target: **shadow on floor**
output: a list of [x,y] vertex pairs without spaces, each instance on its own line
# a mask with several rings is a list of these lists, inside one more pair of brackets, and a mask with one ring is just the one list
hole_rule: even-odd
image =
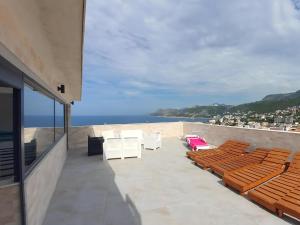
[[102,161],[99,156],[88,157],[86,148],[73,149],[69,151],[67,160],[61,176],[58,182],[57,187],[50,204],[47,214],[45,218],[44,225],[52,225],[56,224],[71,225],[142,225],[141,216],[130,196],[125,193],[121,193],[115,181],[115,174],[107,161]]

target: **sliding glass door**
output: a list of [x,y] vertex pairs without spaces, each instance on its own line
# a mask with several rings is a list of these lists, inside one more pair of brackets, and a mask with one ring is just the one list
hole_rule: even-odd
[[25,219],[24,215],[23,198],[22,172],[21,153],[21,137],[22,119],[21,115],[22,99],[22,73],[5,60],[0,57],[0,200],[0,224],[6,225],[11,224],[24,224]]
[[20,199],[21,189],[19,172],[20,167],[19,158],[19,149],[18,145],[19,135],[16,129],[15,129],[17,121],[16,115],[18,114],[16,106],[17,102],[17,94],[19,90],[0,82],[0,200],[0,224],[20,224],[21,220],[21,197]]
[[0,183],[1,185],[13,183],[15,180],[15,171],[14,164],[15,159],[14,146],[13,117],[13,93],[14,89],[0,84],[0,142]]

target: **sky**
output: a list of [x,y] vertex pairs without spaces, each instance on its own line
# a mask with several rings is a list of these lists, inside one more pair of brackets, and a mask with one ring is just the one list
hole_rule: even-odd
[[82,102],[76,102],[73,111],[74,115],[130,115],[147,114],[161,108],[178,108],[196,105],[207,105],[215,103],[237,104],[259,100],[268,94],[291,92],[300,89],[300,0],[233,0],[227,1],[209,0],[87,0],[85,28],[83,85]]

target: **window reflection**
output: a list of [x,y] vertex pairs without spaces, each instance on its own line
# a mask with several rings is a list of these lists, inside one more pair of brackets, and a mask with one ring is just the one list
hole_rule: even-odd
[[35,90],[29,86],[25,85],[24,90],[24,131],[25,153],[25,163],[26,169],[45,151],[54,143],[54,99],[49,97],[42,93],[38,90]]
[[64,132],[64,105],[61,103],[57,101],[55,101],[55,140],[57,141],[63,136]]

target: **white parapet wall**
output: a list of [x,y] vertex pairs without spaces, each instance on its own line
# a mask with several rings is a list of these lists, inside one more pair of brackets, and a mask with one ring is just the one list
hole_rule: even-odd
[[172,137],[181,137],[187,134],[197,134],[205,138],[210,144],[218,146],[227,140],[232,139],[243,141],[251,144],[251,149],[259,147],[265,147],[270,148],[275,147],[289,149],[295,152],[300,150],[300,134],[295,132],[273,131],[257,129],[251,129],[235,127],[213,125],[195,122],[171,122],[167,123],[153,123],[131,124],[96,125],[90,126],[72,127],[70,134],[70,148],[81,148],[87,146],[88,135],[93,136],[101,136],[103,130],[113,130],[117,132],[122,130],[135,129],[140,129],[146,132],[161,132],[163,138]]
[[250,143],[252,149],[259,147],[265,147],[270,148],[274,147],[283,148],[291,150],[295,152],[300,150],[300,134],[293,132],[277,131],[273,131],[257,129],[251,129],[235,127],[224,126],[212,125],[200,123],[184,122],[183,125],[183,134],[188,134],[192,133],[197,134],[205,138],[209,143],[217,146],[223,143],[227,140],[231,139],[238,140]]
[[56,187],[57,182],[60,175],[66,159],[67,154],[66,143],[66,135],[60,139],[60,140],[33,170],[28,176],[25,180],[25,194],[26,204],[27,220],[27,224],[34,225],[40,225],[42,224],[51,199]]
[[88,135],[93,136],[101,136],[103,131],[108,130],[113,130],[119,132],[122,130],[126,130],[139,129],[147,133],[156,132],[160,132],[163,138],[172,137],[180,137],[184,134],[182,133],[183,129],[183,122],[167,122],[165,123],[151,123],[129,124],[123,124],[101,125],[86,126],[76,127],[72,127],[70,134],[70,144],[69,142],[71,148],[78,148],[87,146]]

